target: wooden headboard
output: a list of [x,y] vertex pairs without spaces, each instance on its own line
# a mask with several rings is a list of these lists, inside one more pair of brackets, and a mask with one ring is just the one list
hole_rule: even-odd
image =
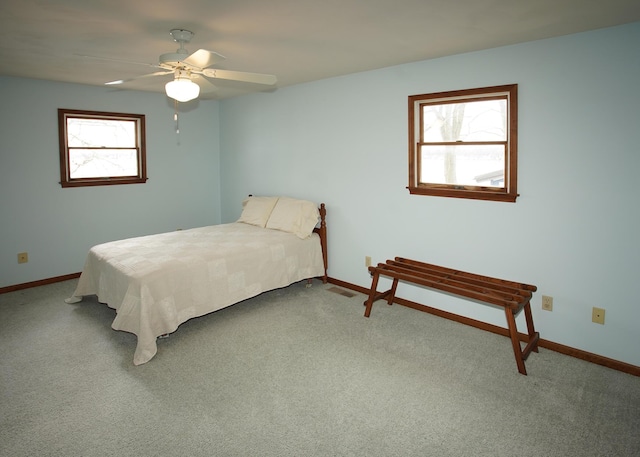
[[315,228],[313,232],[318,233],[321,243],[324,266],[324,275],[322,278],[323,283],[327,283],[328,279],[328,275],[327,272],[328,268],[327,247],[326,215],[326,208],[324,203],[321,203],[319,207],[320,219],[320,226]]

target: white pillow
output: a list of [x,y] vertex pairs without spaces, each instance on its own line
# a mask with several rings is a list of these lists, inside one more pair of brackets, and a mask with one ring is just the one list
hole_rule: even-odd
[[266,228],[284,231],[292,233],[302,239],[308,238],[317,224],[320,216],[317,205],[313,202],[285,197],[280,197],[277,201],[266,224]]
[[278,197],[261,197],[253,196],[243,200],[243,210],[238,222],[241,222],[258,226],[264,228],[275,205],[278,200]]

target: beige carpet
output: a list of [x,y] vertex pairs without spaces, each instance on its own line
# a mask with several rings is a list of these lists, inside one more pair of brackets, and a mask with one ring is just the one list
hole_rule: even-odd
[[0,456],[494,456],[636,456],[640,454],[640,378],[542,349],[527,360],[528,377],[517,373],[509,339],[396,305],[377,304],[370,319],[363,318],[363,294],[350,297],[327,290],[334,286],[316,283],[309,289],[302,283],[268,293],[182,325],[170,338],[160,340],[158,355],[147,364],[137,367],[132,364],[136,336],[110,329],[115,311],[91,298],[73,306],[63,303],[74,289],[76,280],[0,295]]

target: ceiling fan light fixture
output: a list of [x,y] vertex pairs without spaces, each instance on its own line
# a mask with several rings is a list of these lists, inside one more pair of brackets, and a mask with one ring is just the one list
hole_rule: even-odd
[[180,102],[187,102],[198,97],[200,92],[200,88],[198,84],[194,83],[189,77],[177,76],[175,80],[168,82],[165,86],[166,95]]
[[[174,74],[174,80],[164,85],[166,95],[178,102],[187,102],[199,97],[202,91],[206,96],[217,90],[216,86],[208,79],[233,81],[258,86],[274,86],[278,79],[273,75],[217,69],[211,68],[226,58],[216,52],[200,49],[190,54],[183,45],[190,42],[194,34],[190,31],[182,29],[173,29],[169,32],[173,38],[180,46],[175,52],[160,54],[158,64],[142,64],[160,69],[152,73],[121,80],[110,81],[104,84],[114,86],[149,78]],[[129,63],[142,63],[119,59],[105,59]],[[252,86],[248,86],[249,91],[253,90]],[[154,86],[152,90],[157,90]]]

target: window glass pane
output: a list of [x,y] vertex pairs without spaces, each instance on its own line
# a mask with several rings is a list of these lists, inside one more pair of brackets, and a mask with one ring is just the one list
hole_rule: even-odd
[[423,142],[470,141],[506,141],[507,124],[506,117],[506,99],[484,100],[456,103],[424,104],[422,108],[423,122]]
[[137,163],[137,153],[136,149],[119,149],[115,150],[109,149],[69,149],[69,170],[71,179],[109,177],[113,177],[134,176],[138,175]]
[[99,119],[73,118],[67,118],[67,125],[68,147],[113,147],[132,148],[136,146],[136,126],[135,121]]
[[420,183],[444,184],[474,186],[504,187],[505,151],[505,145],[421,145],[420,150]]

